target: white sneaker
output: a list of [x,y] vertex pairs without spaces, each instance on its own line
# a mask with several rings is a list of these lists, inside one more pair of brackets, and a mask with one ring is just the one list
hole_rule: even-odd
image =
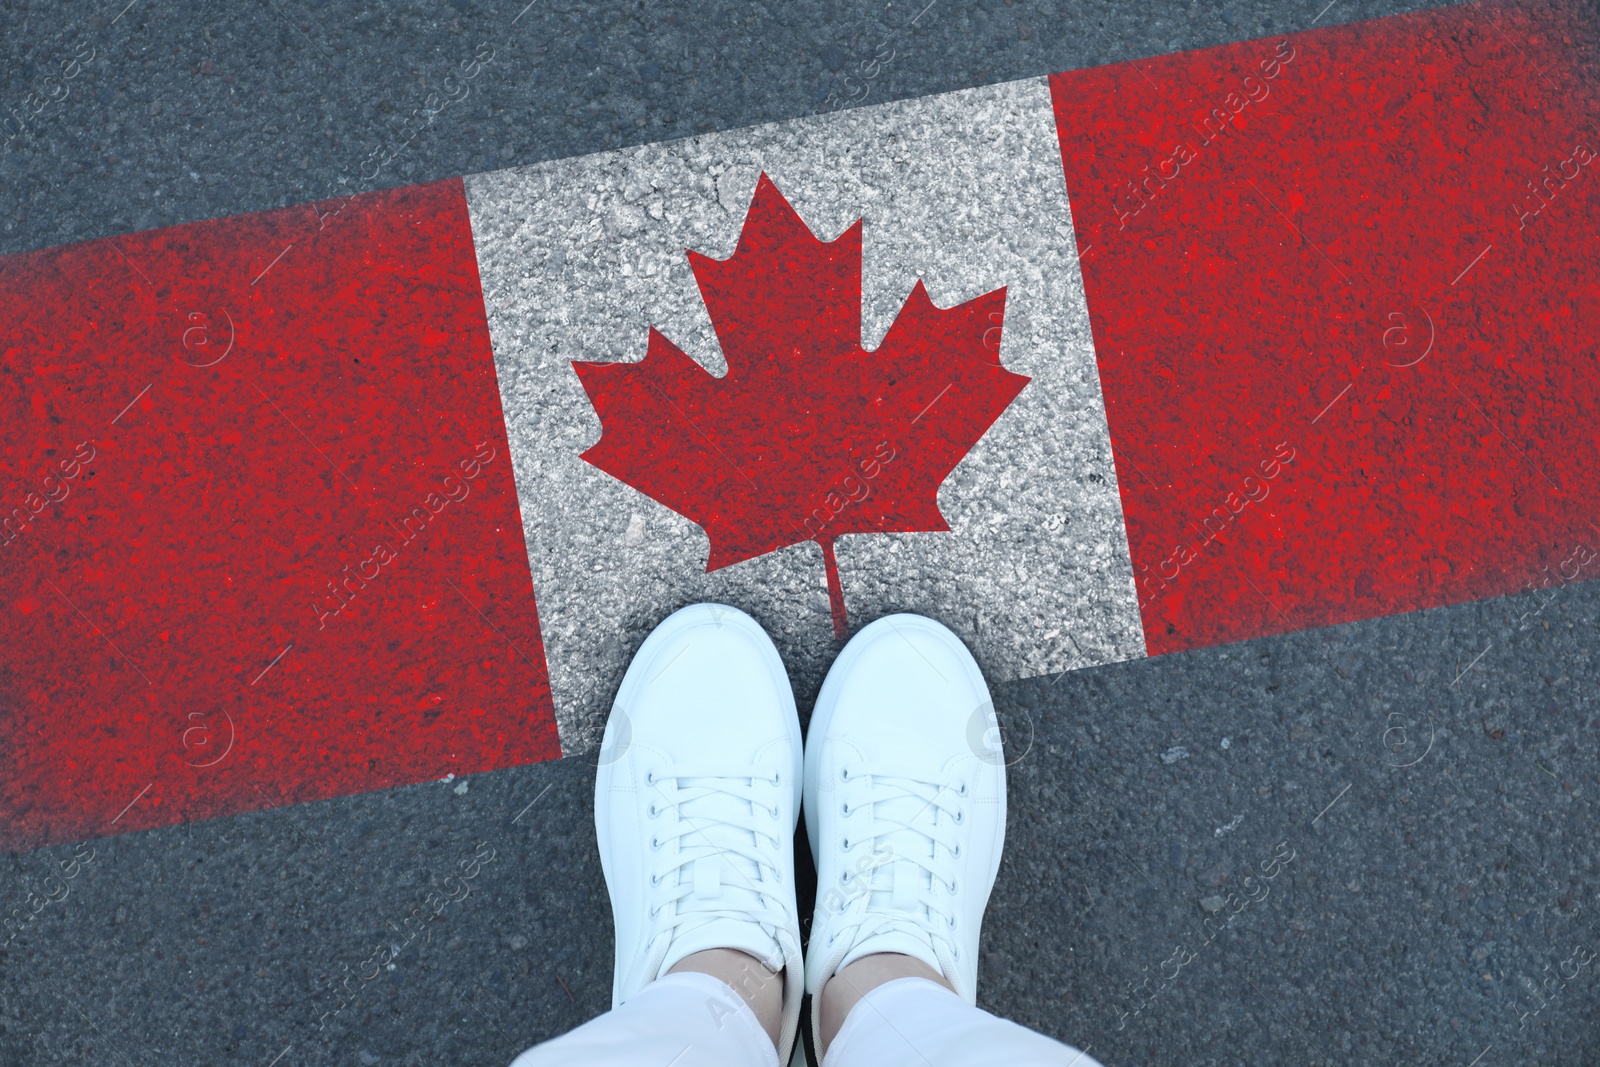
[[851,640],[828,673],[811,719],[805,753],[805,816],[818,876],[818,899],[807,956],[806,986],[812,997],[812,1027],[820,1051],[820,992],[828,979],[855,960],[874,953],[901,953],[917,958],[941,974],[969,1004],[975,1004],[980,923],[1000,864],[1005,826],[1005,769],[990,695],[978,666],[958,637],[930,618],[901,614],[878,619]]
[[780,1062],[786,1062],[796,1034],[803,983],[792,843],[801,799],[802,743],[793,695],[782,661],[767,635],[752,618],[733,608],[703,603],[677,611],[649,635],[626,672],[606,727],[596,784],[595,811],[600,857],[612,904],[616,934],[613,1007],[621,1004],[691,953],[717,948],[737,949],[756,957],[773,971],[786,968]]

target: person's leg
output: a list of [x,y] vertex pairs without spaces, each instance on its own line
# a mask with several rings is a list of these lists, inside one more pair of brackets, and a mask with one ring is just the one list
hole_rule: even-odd
[[911,976],[875,986],[859,1000],[830,1044],[822,1067],[995,1067],[1100,1067],[1089,1055],[967,1003],[945,985]]
[[663,1067],[670,1062],[675,1067],[780,1067],[776,1052],[765,1028],[743,999],[723,981],[698,971],[677,971],[649,984],[622,1004],[559,1037],[524,1051],[511,1067]]
[[819,1027],[816,1037],[819,1054],[829,1046],[858,1002],[877,987],[902,978],[922,978],[953,992],[952,988],[938,971],[914,957],[896,953],[876,953],[859,958],[848,966],[840,969],[826,984],[821,999]]
[[651,634],[627,670],[607,725],[596,784],[597,839],[617,931],[612,1011],[519,1057],[515,1067],[565,1067],[569,1064],[640,1067],[759,1064],[774,1067],[788,1058],[796,1034],[803,981],[791,846],[801,798],[801,739],[793,698],[781,660],[767,635],[745,614],[719,605],[700,605],[677,612]]
[[715,978],[734,989],[755,1015],[775,1047],[780,1046],[783,1040],[784,976],[750,954],[733,949],[717,948],[691,954],[669,969],[668,973],[698,972]]
[[805,816],[818,874],[818,897],[807,961],[807,988],[813,994],[812,1033],[825,1066],[924,1064],[951,1067],[995,1063],[1095,1067],[1082,1053],[976,1008],[977,956],[982,917],[999,868],[1005,828],[1005,767],[990,697],[978,666],[957,636],[931,620],[902,614],[878,620],[860,632],[840,654],[819,693],[806,746]]

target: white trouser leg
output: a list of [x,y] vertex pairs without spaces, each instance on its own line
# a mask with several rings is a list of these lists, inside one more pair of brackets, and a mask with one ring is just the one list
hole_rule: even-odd
[[753,1011],[730,986],[712,976],[694,972],[670,973],[651,983],[619,1007],[555,1039],[526,1050],[513,1062],[512,1067],[667,1067],[780,1067],[775,1048]]
[[822,1067],[990,1067],[999,1063],[1011,1067],[1101,1067],[1095,1060],[1080,1051],[965,1003],[958,995],[935,983],[918,977],[890,981],[872,990],[853,1007],[827,1052]]

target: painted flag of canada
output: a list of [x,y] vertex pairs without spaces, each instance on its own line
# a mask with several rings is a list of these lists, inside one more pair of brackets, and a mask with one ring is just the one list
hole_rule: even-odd
[[[670,609],[710,599],[748,610],[775,635],[803,698],[817,688],[839,630],[902,609],[937,615],[964,636],[996,681],[1141,655],[1143,645],[1048,86],[1039,79],[468,178],[467,190],[558,720],[568,751],[591,748],[631,648]],[[1053,620],[1077,619],[1070,638]]]
[[1600,490],[1593,459],[1600,323],[1598,42],[1585,4],[1467,4],[1233,44],[0,257],[0,850],[122,832],[597,751],[610,698],[637,643],[674,608],[710,600],[748,611],[774,635],[805,708],[845,633],[892,612],[927,613],[959,633],[994,683],[1593,579]]

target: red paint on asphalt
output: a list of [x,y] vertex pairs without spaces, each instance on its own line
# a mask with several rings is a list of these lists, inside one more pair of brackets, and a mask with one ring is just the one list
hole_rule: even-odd
[[548,759],[560,755],[521,524],[461,181],[426,185],[0,258],[0,317],[7,326],[0,372],[0,561],[0,846],[13,850]]
[[1149,652],[1159,653],[1561,584],[1600,575],[1595,418],[1600,414],[1600,172],[1594,16],[1568,7],[1540,9],[1472,4],[1054,76],[1052,89]]

